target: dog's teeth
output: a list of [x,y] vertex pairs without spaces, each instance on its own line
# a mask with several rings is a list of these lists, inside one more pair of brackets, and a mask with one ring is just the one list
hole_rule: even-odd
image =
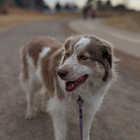
[[73,87],[74,87],[73,83],[72,86]]

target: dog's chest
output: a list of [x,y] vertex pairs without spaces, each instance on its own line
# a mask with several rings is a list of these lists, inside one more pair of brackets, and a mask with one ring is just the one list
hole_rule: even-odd
[[[93,93],[88,92],[88,94],[85,94],[87,95],[82,97],[83,101],[82,107],[83,113],[83,115],[86,115],[90,113],[90,112],[94,112],[97,111],[101,103],[103,98],[103,94],[102,94],[98,92],[94,95],[91,94]],[[68,94],[66,100],[65,98],[66,102],[65,101],[66,105],[66,111],[68,115],[68,116],[72,116],[73,118],[73,116],[78,117],[79,115],[79,108],[77,103],[78,95],[79,94],[74,94],[70,93],[72,94]]]

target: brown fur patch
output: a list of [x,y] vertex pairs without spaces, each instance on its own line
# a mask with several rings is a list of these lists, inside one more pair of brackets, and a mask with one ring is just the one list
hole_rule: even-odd
[[31,56],[34,62],[35,67],[37,67],[37,65],[39,54],[42,50],[43,47],[50,47],[51,48],[56,45],[63,45],[61,43],[54,39],[49,37],[41,37],[39,38],[34,39],[27,45],[28,47],[28,52],[29,56]]
[[21,51],[22,55],[21,58],[22,56],[22,64],[23,62],[22,71],[23,76],[22,74],[22,80],[24,80],[24,81],[28,79],[28,66],[26,58],[27,54],[27,46],[24,47],[20,49],[23,49],[21,50],[22,52]]
[[65,51],[65,56],[62,63],[63,64],[67,58],[69,58],[72,54],[74,50],[74,46],[76,42],[80,39],[80,36],[72,36],[70,37],[66,40],[64,45]]
[[96,61],[100,63],[104,66],[105,72],[103,77],[103,81],[106,81],[108,77],[110,71],[112,67],[112,59],[113,55],[112,57],[113,54],[111,45],[102,40],[101,40],[91,37],[91,41],[90,43],[87,47],[87,49],[90,54],[91,60],[92,60]]
[[[55,88],[56,88],[57,88],[57,94],[60,99],[63,99],[64,97],[64,95],[60,87],[58,86],[57,86],[58,82],[57,76],[56,69],[58,66],[58,62],[61,58],[62,56],[62,52],[63,48],[59,44],[57,47],[56,45],[53,49],[52,47],[51,50],[45,57],[43,57],[41,61],[42,73],[43,80],[46,86],[50,93],[51,98],[54,94],[54,92]],[[55,87],[54,86],[54,79],[56,83],[56,86],[57,87]]]

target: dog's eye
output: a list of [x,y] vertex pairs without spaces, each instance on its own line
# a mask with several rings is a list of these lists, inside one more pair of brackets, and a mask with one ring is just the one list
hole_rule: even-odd
[[82,55],[81,54],[80,59],[84,60],[88,59],[86,56]]

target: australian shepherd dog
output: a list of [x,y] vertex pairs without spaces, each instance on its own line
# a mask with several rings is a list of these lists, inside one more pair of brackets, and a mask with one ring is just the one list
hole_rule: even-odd
[[68,116],[78,117],[78,112],[77,97],[80,95],[84,101],[83,106],[83,140],[90,140],[89,134],[92,120],[95,113],[99,108],[101,104],[105,94],[110,86],[111,82],[116,78],[115,65],[115,58],[113,52],[113,48],[111,44],[104,40],[91,35],[78,35],[76,36],[72,36],[67,39],[64,44],[60,43],[60,42],[53,38],[47,37],[38,38],[34,39],[28,43],[20,49],[20,55],[22,59],[22,69],[19,77],[21,85],[26,94],[27,98],[27,107],[26,118],[29,119],[35,117],[37,110],[35,106],[35,97],[36,93],[42,93],[42,110],[46,110],[52,117],[55,136],[55,140],[66,140],[67,124],[67,120]]

